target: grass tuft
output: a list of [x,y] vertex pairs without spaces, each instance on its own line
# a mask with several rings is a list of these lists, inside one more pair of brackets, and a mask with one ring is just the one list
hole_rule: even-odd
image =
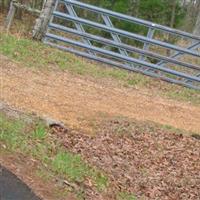
[[83,182],[85,177],[90,176],[91,174],[90,168],[85,164],[79,155],[75,155],[68,152],[58,152],[56,156],[54,158],[52,162],[53,170],[59,173],[67,174],[68,178],[71,180],[79,182]]
[[37,139],[41,140],[46,138],[47,134],[46,129],[44,125],[40,123],[39,126],[38,124],[36,128],[33,132],[33,136],[36,140]]

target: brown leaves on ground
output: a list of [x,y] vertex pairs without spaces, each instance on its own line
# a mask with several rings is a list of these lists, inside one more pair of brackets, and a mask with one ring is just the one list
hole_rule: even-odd
[[[57,131],[55,132],[62,143],[67,149],[75,153],[80,153],[88,162],[104,171],[108,176],[110,180],[110,187],[107,192],[108,199],[116,199],[117,192],[126,192],[134,194],[139,199],[179,200],[196,200],[200,199],[200,141],[192,137],[179,134],[171,133],[158,129],[154,132],[149,129],[141,131],[137,129],[136,125],[125,120],[112,120],[106,123],[105,122],[99,133],[94,136],[89,136],[77,133]],[[88,196],[88,200],[93,198]]]

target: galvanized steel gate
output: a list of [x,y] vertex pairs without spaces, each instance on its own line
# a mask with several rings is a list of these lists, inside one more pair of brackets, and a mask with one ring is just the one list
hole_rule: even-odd
[[[55,7],[44,38],[45,43],[57,48],[74,53],[81,56],[115,66],[132,71],[142,73],[146,75],[154,77],[173,83],[178,84],[195,89],[200,90],[200,36],[196,36],[188,33],[139,19],[97,7],[74,0],[56,0]],[[133,23],[138,27],[142,27],[144,34],[129,32],[117,26],[119,21],[121,21],[128,26],[132,26]],[[173,38],[174,42],[169,42],[168,38]]]

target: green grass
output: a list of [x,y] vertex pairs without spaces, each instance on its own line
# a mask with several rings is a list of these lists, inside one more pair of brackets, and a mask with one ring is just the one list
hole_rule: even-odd
[[0,33],[0,53],[22,64],[22,66],[41,69],[47,69],[55,66],[62,70],[66,70],[72,73],[85,76],[89,76],[100,79],[105,78],[116,80],[118,81],[126,87],[132,87],[150,89],[153,93],[170,98],[182,101],[188,101],[195,104],[200,104],[200,92],[195,90],[189,89],[174,85],[163,82],[156,81],[151,78],[135,73],[131,73],[127,71],[115,68],[103,67],[99,65],[91,63],[79,57],[79,58],[73,55],[47,46],[40,42],[33,41],[29,39],[18,38],[14,36],[4,33]]
[[103,190],[106,188],[108,181],[107,177],[102,175],[102,174],[95,170],[89,167],[83,160],[80,156],[81,155],[75,155],[68,152],[59,152],[54,158],[52,163],[53,167],[53,170],[58,173],[67,174],[69,180],[70,179],[72,181],[79,182],[83,182],[86,177],[93,177],[93,179],[98,189],[99,190]]
[[37,129],[33,131],[33,136],[36,140],[37,139],[41,140],[46,138],[47,134],[45,128],[45,127],[41,122],[37,127]]
[[[76,182],[83,183],[86,179],[90,179],[98,191],[103,191],[108,185],[109,180],[102,172],[95,168],[89,165],[82,159],[80,155],[75,154],[65,151],[57,142],[55,138],[53,138],[49,131],[41,122],[37,122],[33,124],[28,124],[21,120],[15,120],[7,118],[4,114],[0,114],[0,122],[1,126],[0,131],[0,143],[3,143],[6,147],[6,151],[13,153],[20,153],[24,155],[35,159],[39,161],[42,166],[48,166],[48,170],[50,170],[54,177],[61,177],[71,182]],[[37,174],[42,177],[49,178],[48,171],[46,174],[44,170],[42,171],[38,171]]]

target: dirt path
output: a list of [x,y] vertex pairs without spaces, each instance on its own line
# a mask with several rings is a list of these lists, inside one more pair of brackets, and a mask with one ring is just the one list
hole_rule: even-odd
[[17,66],[17,64],[13,63],[3,56],[0,56],[0,61],[1,72],[0,76],[1,82],[1,90],[0,101],[4,101],[13,106],[30,112],[35,112],[40,115],[45,115],[55,119],[61,120],[74,128],[90,128],[89,124],[92,120],[105,115],[118,116],[122,116],[144,121],[147,120],[169,125],[179,128],[196,132],[200,132],[200,107],[190,105],[186,103],[182,103],[148,95],[143,94],[137,90],[119,87],[108,82],[100,83],[93,80],[72,75],[66,72],[50,70],[52,71],[45,71],[33,70]]

